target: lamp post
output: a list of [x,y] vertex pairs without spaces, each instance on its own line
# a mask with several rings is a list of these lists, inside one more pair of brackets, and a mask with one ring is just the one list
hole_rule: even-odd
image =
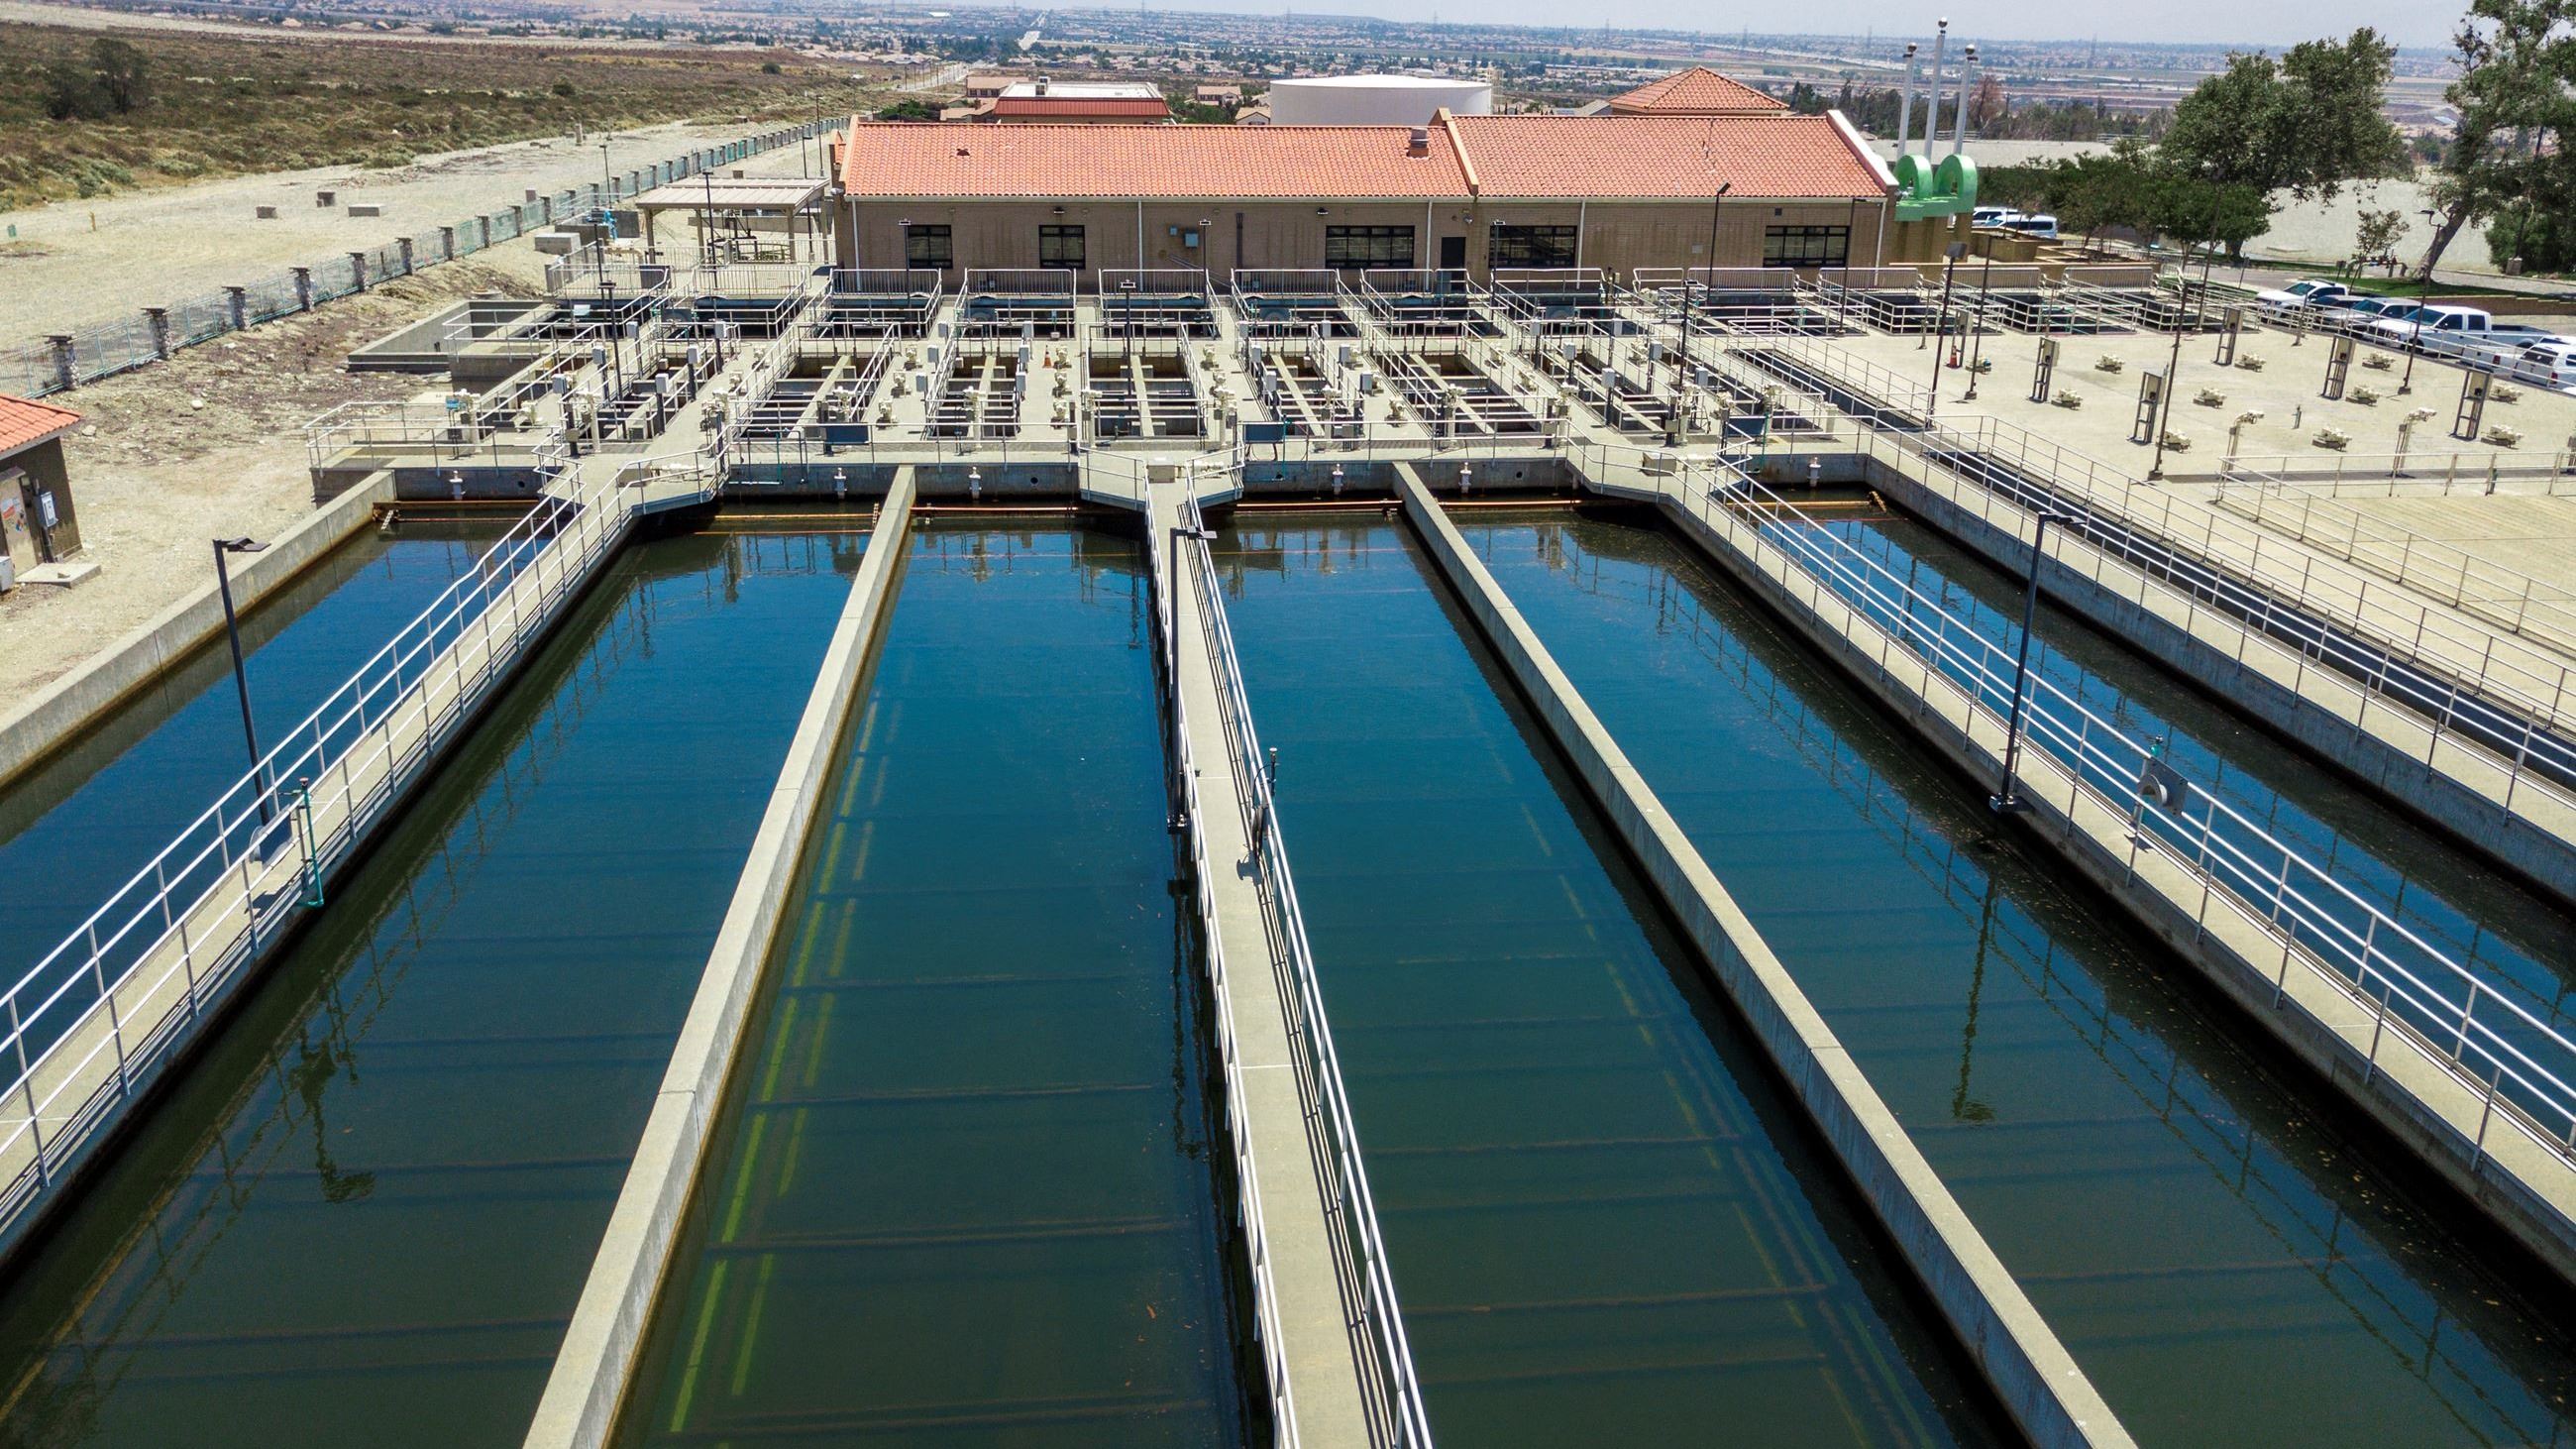
[[2161,456],[2165,450],[2166,425],[2178,386],[2179,351],[2184,329],[2184,319],[2178,314],[2175,320],[2172,348],[2154,423],[2154,454],[2147,480],[2161,480]]
[[[1692,298],[1689,270],[1686,264],[1682,285],[1683,316],[1680,338],[1680,354],[1675,377],[1677,392],[1688,375],[1691,364],[1692,315],[1695,308]],[[1713,195],[1708,251],[1712,282],[1718,243],[1720,203],[1731,190],[1730,181],[1720,184]]]
[[[256,732],[234,602],[229,585],[228,556],[235,553],[254,554],[268,547],[247,537],[211,540],[230,654],[246,744],[255,774],[261,773],[263,757]],[[271,819],[265,777],[254,779],[254,789],[263,826]]]
[[1942,364],[1941,343],[1946,337],[1948,309],[1956,263],[1966,252],[1966,242],[1954,242],[1947,248],[1942,290],[1932,338],[1934,361],[1927,397],[1926,420],[1928,425],[1937,409],[1939,373]]
[[1968,361],[1969,381],[1961,401],[1976,400],[1978,393],[1979,369],[1982,347],[1982,319],[1989,300],[1992,258],[1991,249],[1983,258],[1981,268],[1979,302],[1970,324],[1971,354]]
[[2007,731],[1998,792],[1989,799],[1990,808],[1999,813],[2009,813],[2023,808],[2015,793],[2015,771],[2026,688],[2026,680],[2034,635],[2036,610],[2040,595],[2039,574],[2044,555],[2044,537],[2051,524],[2065,525],[2077,521],[2075,515],[2045,511],[2037,514],[2027,579],[2020,645],[2007,722]]
[[[2415,314],[2405,370],[2397,391],[2402,396],[2411,393],[2411,377],[2416,355],[2420,348],[2424,309],[2429,305],[2430,289],[2433,283],[2430,257],[2420,280],[2419,304]],[[2430,209],[2423,209],[2418,212],[2430,222],[2436,219],[2437,213]]]

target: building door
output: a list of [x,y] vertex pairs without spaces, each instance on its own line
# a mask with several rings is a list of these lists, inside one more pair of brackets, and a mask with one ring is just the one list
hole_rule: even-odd
[[1467,265],[1466,248],[1468,239],[1462,235],[1444,236],[1439,239],[1439,266],[1443,271],[1463,272]]
[[18,475],[12,474],[0,478],[0,558],[12,566],[7,572],[14,577],[21,577],[41,561],[39,550],[18,485]]

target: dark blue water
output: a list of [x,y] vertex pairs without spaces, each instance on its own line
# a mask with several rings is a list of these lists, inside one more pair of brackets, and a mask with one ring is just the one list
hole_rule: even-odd
[[2273,1054],[2164,951],[2016,834],[1997,832],[1980,788],[1953,775],[1662,532],[1606,520],[1474,516],[1463,525],[1515,602],[1866,1071],[1993,1246],[2135,1434],[2147,1445],[2485,1445],[2559,1442],[2569,1434],[2576,1354],[2559,1307],[2526,1298],[2458,1206],[2374,1137],[2354,1138],[2312,1079],[2275,1074]]
[[[0,982],[15,980],[56,946],[250,768],[228,650],[220,638],[190,654],[72,745],[0,791],[0,945]],[[508,522],[414,523],[393,539],[368,531],[329,553],[242,619],[242,631],[253,706],[267,745],[304,717],[475,562]]]
[[[2448,1040],[2452,1024],[2423,995],[2458,1004],[2471,994],[2462,970],[2529,1014],[2515,1015],[2482,998],[2479,1019],[2548,1070],[2566,1073],[2576,1061],[2547,1035],[2568,1036],[2570,982],[2576,982],[2576,921],[2491,869],[2480,868],[2431,833],[2063,613],[2044,610],[2032,656],[2034,675],[2060,692],[2035,694],[2036,707],[2071,724],[2079,706],[2141,745],[2157,744],[2197,795],[2178,812],[2147,811],[2145,826],[2175,849],[2196,856],[2203,819],[2240,874],[2220,877],[2263,909],[2284,848],[2330,875],[2336,889],[2297,873],[2290,884],[2306,899],[2279,918],[2322,958],[2356,979],[2366,947],[2375,995],[2388,995],[2379,972],[2404,971],[2414,979],[2396,994],[2402,1012],[2437,1040]],[[1811,571],[2001,713],[2009,708],[2010,661],[2018,647],[2022,588],[1919,523],[1897,516],[1770,524],[1769,535],[1825,562]],[[2135,802],[2135,773],[2128,753],[2083,751],[2087,778],[2113,798]],[[1959,650],[1939,647],[1946,620],[1949,638],[1987,641],[1998,671],[1981,679]],[[2067,737],[2049,737],[2035,730],[2063,761],[2076,757]],[[1828,539],[1850,545],[1850,552],[1816,552]],[[2516,1092],[2529,1106],[2546,1107],[2531,1092]]]
[[1902,1261],[1865,1228],[1840,1177],[1587,804],[1455,617],[1398,523],[1241,515],[1222,533],[1217,558],[1262,740],[1278,750],[1281,816],[1434,1430],[1448,1445],[1947,1444],[2007,1438],[1949,1351],[1937,1319],[1906,1290]]
[[1142,551],[1133,540],[1062,526],[1017,531],[959,524],[916,535],[862,706],[854,712],[782,926],[621,1433],[628,1443],[1224,1446],[1248,1437],[1228,1279],[1239,1252],[1218,1196],[1199,952],[1184,927],[1166,797]]
[[855,533],[799,536],[709,533],[630,546],[321,914],[259,982],[0,1295],[0,1420],[16,1445],[509,1446],[520,1443],[861,552]]

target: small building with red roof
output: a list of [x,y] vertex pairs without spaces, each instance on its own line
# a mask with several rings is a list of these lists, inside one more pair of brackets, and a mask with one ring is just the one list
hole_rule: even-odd
[[1693,67],[1662,77],[1610,98],[1606,108],[1611,115],[1709,116],[1787,114],[1791,109],[1785,102],[1706,67]]
[[81,542],[64,459],[63,440],[81,421],[81,414],[52,404],[0,394],[0,557],[10,566],[1,572],[14,579],[39,564],[58,562],[80,551]]

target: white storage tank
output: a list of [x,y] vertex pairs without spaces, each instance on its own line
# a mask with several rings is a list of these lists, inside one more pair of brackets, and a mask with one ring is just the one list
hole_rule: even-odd
[[1435,77],[1379,74],[1282,80],[1271,83],[1268,100],[1273,125],[1429,125],[1436,111],[1444,107],[1456,115],[1486,115],[1492,111],[1492,88],[1489,83]]

